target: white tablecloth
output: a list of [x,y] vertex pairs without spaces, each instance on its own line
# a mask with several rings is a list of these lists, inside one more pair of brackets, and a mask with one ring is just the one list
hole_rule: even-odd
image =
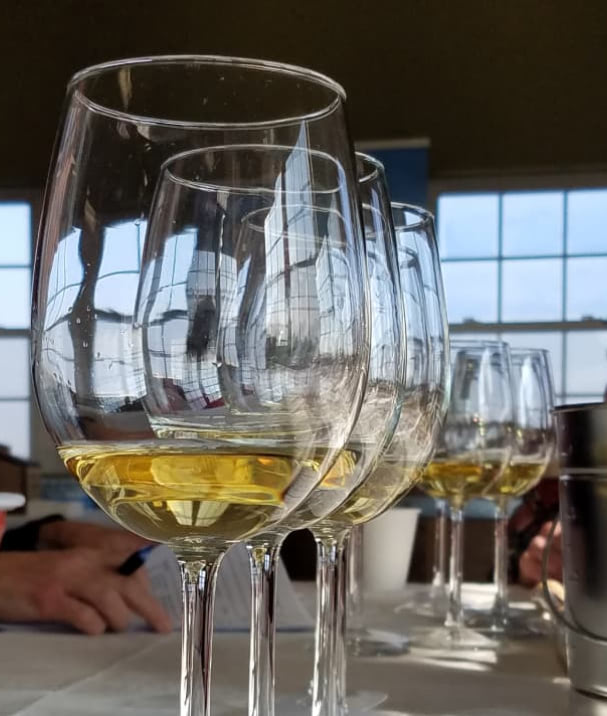
[[[164,636],[144,633],[110,634],[95,638],[69,634],[0,632],[0,716],[145,716],[177,715],[179,634]],[[350,659],[348,675],[349,692],[369,690],[388,694],[379,710],[410,715],[545,716],[604,716],[607,712],[606,702],[590,699],[571,691],[554,643],[551,639],[529,639],[512,644],[498,652],[467,658],[429,656],[414,649],[407,656]],[[246,713],[248,635],[241,633],[216,634],[214,661],[214,715]],[[278,636],[277,672],[279,694],[304,694],[311,676],[312,634],[288,634]],[[368,623],[379,628],[404,629],[408,627],[402,617],[394,615],[392,608],[404,595],[395,595],[375,601],[368,610]],[[281,716],[289,709],[279,708],[277,714]]]

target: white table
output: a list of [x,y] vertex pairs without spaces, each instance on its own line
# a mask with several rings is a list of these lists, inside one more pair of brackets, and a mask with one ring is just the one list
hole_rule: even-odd
[[[0,716],[87,716],[173,716],[177,715],[179,636],[136,633],[90,637],[69,634],[0,632]],[[547,716],[605,716],[607,703],[587,698],[572,692],[552,640],[523,640],[499,653],[473,659],[436,659],[415,651],[402,657],[350,659],[348,677],[349,691],[370,690],[387,692],[388,698],[379,709],[408,715]],[[214,664],[214,715],[246,713],[246,692],[248,635],[240,633],[216,634]],[[278,689],[281,694],[303,694],[311,676],[312,638],[310,634],[280,634],[278,641]],[[400,617],[395,617],[391,608],[403,595],[378,600],[369,609],[369,623],[377,627],[395,629],[403,625]],[[276,716],[281,716],[280,703]]]

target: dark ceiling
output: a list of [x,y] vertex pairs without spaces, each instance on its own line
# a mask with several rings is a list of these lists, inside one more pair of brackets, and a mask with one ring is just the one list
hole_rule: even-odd
[[0,185],[7,187],[37,187],[43,183],[66,81],[75,70],[98,61],[149,53],[188,52],[231,54],[277,59],[310,66],[334,76],[348,88],[352,124],[356,138],[391,138],[426,135],[432,140],[432,174],[436,176],[473,171],[565,170],[607,167],[607,1],[583,0],[575,3],[556,0],[381,0],[366,2],[338,0],[241,0],[209,3],[202,0],[46,0],[32,1],[2,0],[0,7],[1,98],[0,105]]

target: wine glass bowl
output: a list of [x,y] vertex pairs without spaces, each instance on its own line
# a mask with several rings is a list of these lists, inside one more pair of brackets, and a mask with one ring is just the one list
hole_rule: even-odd
[[535,635],[545,632],[545,620],[528,618],[528,613],[518,614],[508,605],[508,564],[509,560],[508,535],[509,505],[513,497],[520,497],[535,487],[544,473],[554,453],[556,439],[552,413],[554,402],[554,391],[548,351],[536,349],[511,349],[512,379],[514,401],[513,444],[512,456],[505,470],[483,495],[495,504],[495,557],[494,572],[495,598],[489,613],[473,613],[468,622],[475,628],[489,631],[492,635],[511,637]]
[[513,411],[510,352],[507,344],[496,341],[451,341],[451,384],[449,408],[440,435],[434,456],[425,471],[420,486],[433,496],[448,500],[450,505],[451,527],[451,547],[448,606],[444,627],[433,631],[418,641],[425,647],[435,649],[460,649],[493,648],[495,642],[465,627],[461,595],[463,572],[463,506],[468,499],[484,494],[500,477],[506,469],[512,453]]
[[357,200],[353,154],[346,125],[343,89],[329,79],[305,69],[253,60],[189,56],[133,59],[97,66],[76,75],[70,84],[47,187],[35,264],[32,320],[34,385],[43,418],[69,469],[114,519],[146,536],[171,544],[180,561],[184,595],[181,716],[209,714],[210,642],[214,583],[221,558],[229,544],[261,530],[283,517],[306,496],[343,447],[356,416],[367,370],[369,341],[363,239]]

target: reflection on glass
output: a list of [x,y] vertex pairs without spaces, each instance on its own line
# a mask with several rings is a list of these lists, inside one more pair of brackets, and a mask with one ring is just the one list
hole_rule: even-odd
[[502,321],[542,321],[559,320],[562,316],[562,262],[558,259],[531,259],[527,260],[503,260],[502,277]]
[[[567,297],[566,316],[568,320],[582,320],[588,318],[607,318],[607,292],[605,286],[607,278],[607,258],[572,258],[567,260]],[[607,249],[607,240],[603,248]]]
[[7,265],[29,265],[31,261],[31,206],[24,202],[2,202],[0,206],[0,234],[3,238],[0,242],[0,264]]
[[[25,338],[0,338],[0,398],[25,398],[29,396],[29,340]],[[0,443],[4,440],[0,431]]]
[[497,322],[497,261],[463,262],[443,262],[442,268],[447,304],[448,318],[450,323],[458,323],[470,320],[489,322]]
[[563,249],[563,191],[542,192],[506,193],[502,197],[503,249],[504,256],[560,254]]
[[497,194],[467,194],[465,195],[442,195],[438,202],[438,231],[440,253],[443,258],[492,257],[498,254],[499,202]]
[[607,189],[588,189],[568,192],[567,217],[567,250],[569,254],[599,252],[604,254],[607,250],[606,230],[607,224]]
[[23,458],[28,458],[30,454],[30,431],[29,426],[30,416],[29,399],[27,400],[14,400],[0,401],[0,444],[9,447],[13,455]]
[[554,381],[555,389],[560,391],[562,386],[562,367],[563,345],[563,334],[560,332],[536,332],[522,331],[520,332],[508,332],[502,333],[500,339],[510,344],[512,349],[519,348],[528,348],[543,349],[549,352]]
[[569,331],[566,336],[566,390],[569,397],[575,393],[598,394],[603,393],[607,385],[607,331]]
[[30,289],[31,273],[29,268],[0,268],[0,327],[7,328],[29,328],[30,322],[29,312],[30,308]]
[[143,244],[144,234],[141,230],[141,222],[133,221],[113,225],[106,228],[104,234],[104,250],[100,268],[100,278],[115,273],[121,273],[127,271],[139,271],[140,265],[140,248]]

